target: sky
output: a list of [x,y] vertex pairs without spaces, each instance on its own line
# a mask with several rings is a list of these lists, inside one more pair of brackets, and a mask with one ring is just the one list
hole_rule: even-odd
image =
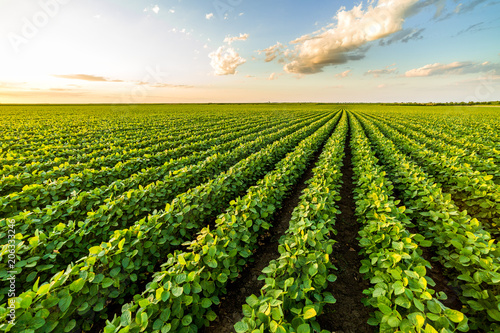
[[293,0],[52,0],[0,0],[0,103],[188,103],[233,102],[448,102],[500,100],[500,0],[363,0],[354,2],[341,0],[315,1]]

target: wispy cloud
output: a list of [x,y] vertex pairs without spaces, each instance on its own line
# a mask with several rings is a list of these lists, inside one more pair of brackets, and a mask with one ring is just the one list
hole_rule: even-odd
[[490,72],[494,74],[500,71],[500,64],[488,62],[479,63],[475,62],[454,62],[449,64],[445,64],[437,63],[425,65],[425,66],[407,71],[404,76],[409,77],[425,77],[443,75],[455,75]]
[[236,41],[244,41],[248,39],[249,35],[250,34],[243,34],[241,32],[239,36],[233,36],[235,37],[228,36],[224,39],[224,43],[226,43],[229,45]]
[[340,78],[345,78],[351,76],[351,74],[352,70],[347,70],[341,73],[336,74],[335,77]]
[[147,85],[154,88],[194,88],[194,86],[190,85],[181,85],[177,84],[159,83],[151,84],[148,82],[141,82],[137,84],[143,85]]
[[210,20],[214,18],[214,13],[209,13],[205,15],[205,18],[208,20]]
[[231,47],[221,46],[215,51],[209,54],[209,57],[211,60],[210,64],[215,71],[215,75],[232,75],[236,74],[236,70],[238,67],[246,62],[246,59],[240,57],[238,53]]
[[283,55],[283,52],[286,48],[287,47],[279,42],[276,43],[276,44],[265,49],[257,51],[259,54],[264,53],[265,55],[265,61],[268,62],[272,61],[278,57],[278,56]]
[[67,75],[52,75],[53,77],[65,79],[78,80],[90,81],[97,82],[124,82],[126,81],[115,79],[111,79],[100,76],[91,75],[85,74],[71,74]]
[[192,88],[193,86],[188,85],[184,85],[164,83],[159,83],[157,82],[153,83],[142,81],[126,81],[118,79],[113,79],[107,78],[100,76],[84,74],[71,74],[67,75],[51,75],[54,77],[64,79],[76,80],[80,80],[94,82],[105,82],[122,83],[126,83],[140,85],[146,85],[155,88]]
[[441,16],[438,20],[440,21],[445,20],[453,16],[465,14],[470,12],[480,5],[487,5],[489,1],[490,0],[473,0],[469,2],[461,2],[451,11]]
[[383,39],[379,41],[380,46],[390,45],[394,43],[399,42],[406,43],[412,40],[418,40],[423,38],[422,34],[425,29],[425,28],[418,29],[414,28],[407,28],[409,29],[404,29],[397,32],[388,37]]
[[385,67],[386,68],[373,70],[369,70],[363,75],[373,75],[373,77],[377,78],[381,76],[382,75],[387,75],[391,74],[396,73],[397,69],[397,68],[393,67],[396,65],[394,64],[390,65]]

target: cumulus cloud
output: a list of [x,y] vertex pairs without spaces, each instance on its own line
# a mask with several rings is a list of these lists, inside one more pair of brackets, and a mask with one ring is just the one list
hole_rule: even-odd
[[205,15],[205,18],[208,20],[212,20],[210,19],[214,18],[214,14],[213,13],[209,13]]
[[402,0],[397,2],[390,0],[379,0],[376,7],[370,4],[365,10],[362,3],[348,11],[344,7],[336,14],[337,24],[308,35],[302,36],[291,43],[296,45],[292,55],[293,60],[286,64],[284,68],[288,73],[309,74],[322,72],[325,66],[343,64],[351,60],[363,59],[367,43],[384,38],[401,30],[406,17],[414,13],[413,8],[419,0]]
[[345,78],[351,75],[351,71],[353,70],[347,70],[341,73],[336,74],[335,76],[338,78]]
[[105,78],[106,77],[92,75],[82,74],[70,74],[66,75],[53,75],[53,77],[61,78],[65,79],[80,80],[98,82],[126,82],[122,80],[121,80]]
[[443,64],[439,63],[429,64],[419,68],[409,70],[405,74],[406,77],[424,77],[442,75],[455,75],[477,73],[482,73],[486,72],[497,73],[500,69],[500,64],[493,63],[487,62],[480,63],[474,62],[454,62],[449,64]]
[[245,63],[247,59],[240,57],[238,53],[231,47],[221,46],[215,51],[209,54],[209,58],[211,59],[211,66],[215,71],[215,75],[232,75],[236,74],[237,67]]
[[383,69],[372,70],[368,70],[365,74],[366,75],[372,75],[377,78],[381,76],[382,75],[387,75],[395,73],[397,70],[398,69],[394,67],[392,67],[396,64],[392,64],[394,65],[387,66]]
[[224,43],[226,43],[229,45],[233,43],[235,41],[244,41],[248,39],[249,35],[250,34],[242,34],[241,32],[239,36],[237,36],[233,37],[229,36],[224,39]]
[[420,39],[423,29],[403,29],[403,24],[407,18],[418,13],[424,8],[435,4],[440,12],[444,0],[401,0],[397,1],[389,0],[367,0],[365,4],[361,3],[348,11],[344,6],[338,11],[335,17],[336,22],[331,23],[316,31],[302,36],[290,42],[288,47],[279,43],[258,52],[266,54],[266,61],[276,60],[284,65],[284,70],[289,73],[302,74],[312,74],[322,72],[325,67],[335,65],[344,64],[350,61],[363,59],[367,51],[374,41],[385,39],[382,44],[386,45],[396,42],[407,42],[411,40]]

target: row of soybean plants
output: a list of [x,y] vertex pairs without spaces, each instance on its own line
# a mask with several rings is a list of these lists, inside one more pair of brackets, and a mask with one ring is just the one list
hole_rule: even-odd
[[500,297],[499,293],[500,277],[500,251],[498,243],[477,219],[471,217],[457,207],[449,194],[443,193],[441,186],[435,182],[433,177],[401,151],[397,147],[394,142],[383,134],[378,127],[374,125],[370,119],[362,118],[362,123],[382,162],[386,167],[394,184],[408,209],[407,211],[423,237],[428,241],[424,246],[432,246],[435,256],[447,270],[453,279],[452,283],[459,291],[460,299],[463,305],[462,312],[468,316],[470,328],[478,328],[493,332],[499,329],[500,317]]
[[393,198],[392,174],[388,174],[379,163],[358,120],[351,113],[353,165],[355,189],[356,214],[362,226],[359,233],[361,250],[367,258],[363,260],[360,272],[369,279],[372,287],[364,292],[369,297],[367,303],[376,309],[374,316],[370,319],[369,324],[379,326],[380,332],[441,332],[468,331],[468,321],[463,313],[446,307],[441,301],[447,297],[443,292],[437,293],[431,288],[435,283],[426,273],[431,266],[422,256],[422,247],[429,245],[425,237],[420,234],[415,234],[409,231],[413,225],[407,214],[411,212]]
[[[164,142],[160,137],[158,145],[141,149],[130,148],[134,146],[133,142],[129,143],[128,153],[125,146],[121,151],[100,159],[85,163],[71,164],[67,163],[47,171],[43,171],[35,168],[33,172],[26,172],[4,175],[0,180],[0,193],[4,195],[3,201],[12,200],[20,201],[18,197],[27,194],[53,190],[55,199],[68,197],[76,189],[91,189],[98,186],[106,185],[115,180],[124,179],[146,167],[158,167],[173,158],[177,158],[187,153],[205,150],[224,141],[220,136],[226,134],[235,138],[239,131],[244,131],[253,126],[265,126],[264,122],[257,125],[254,121],[248,121],[243,124],[222,126],[214,131],[201,131],[190,136]],[[35,200],[35,205],[43,205],[44,201]]]
[[[287,127],[280,125],[242,137],[207,151],[208,158],[178,169],[164,171],[162,180],[154,182],[143,188],[132,189],[113,197],[111,190],[91,192],[93,201],[87,199],[90,194],[81,195],[75,198],[79,205],[75,205],[75,200],[65,201],[47,207],[39,212],[28,215],[22,214],[23,218],[14,220],[16,224],[21,224],[26,236],[17,235],[16,254],[22,258],[30,258],[18,262],[16,267],[20,280],[30,285],[37,278],[41,278],[41,282],[67,265],[88,253],[89,248],[109,239],[115,230],[125,228],[156,210],[164,208],[164,203],[172,200],[175,196],[201,184],[275,141],[308,125],[313,121],[308,120],[299,122]],[[10,252],[9,246],[5,244],[2,248],[2,257],[6,257]],[[182,162],[196,162],[199,156],[194,154],[196,161],[182,159]],[[157,176],[161,175],[162,169],[157,169]],[[94,207],[94,211],[87,213],[87,209]],[[118,189],[115,183],[113,190]],[[82,209],[77,215],[78,208]],[[0,265],[7,265],[3,261]],[[49,213],[49,211],[60,213]]]
[[5,331],[29,328],[39,332],[71,330],[75,327],[90,331],[97,320],[108,317],[107,309],[111,306],[121,304],[143,290],[143,285],[151,279],[151,274],[160,269],[161,264],[169,261],[167,255],[180,248],[183,243],[194,239],[197,232],[208,224],[211,218],[227,207],[227,203],[253,185],[301,142],[320,129],[334,125],[333,115],[329,115],[280,139],[242,160],[215,178],[186,192],[179,195],[162,211],[151,214],[125,229],[115,230],[108,240],[89,249],[89,254],[55,275],[46,284],[39,283],[38,279],[22,294],[16,300],[18,319],[16,327],[0,326]]
[[[465,209],[475,217],[486,223],[488,230],[496,235],[500,234],[500,185],[495,182],[495,171],[500,172],[499,168],[490,161],[479,159],[475,166],[470,162],[471,158],[467,156],[454,156],[445,152],[436,152],[422,144],[417,143],[413,137],[417,135],[403,130],[398,131],[385,124],[376,120],[374,123],[392,140],[397,144],[399,148],[417,162],[424,170],[435,178],[437,182],[443,185],[445,191],[451,194],[453,199],[459,203],[461,208]],[[481,168],[481,161],[484,161],[484,168]],[[479,170],[486,168],[488,172]],[[452,151],[452,146],[447,148]],[[425,137],[420,140],[426,141]]]
[[243,305],[242,311],[244,318],[234,326],[236,332],[299,332],[322,331],[315,318],[321,313],[325,303],[335,303],[335,298],[325,290],[329,281],[336,281],[336,276],[331,273],[334,267],[329,258],[334,242],[331,237],[335,230],[336,215],[340,213],[335,203],[339,200],[342,174],[341,170],[348,127],[347,115],[345,111],[334,133],[328,140],[313,171],[313,176],[308,182],[308,186],[303,192],[298,205],[293,211],[288,230],[280,239],[278,247],[280,255],[278,259],[272,260],[263,271],[263,275],[259,279],[266,281],[259,294],[247,296],[247,304]]
[[306,170],[309,162],[335,128],[342,114],[338,112],[336,117],[328,122],[314,133],[297,144],[275,167],[273,171],[269,173],[254,186],[250,187],[244,196],[231,201],[230,206],[226,211],[218,216],[213,228],[205,227],[195,236],[194,240],[186,243],[188,249],[180,249],[169,254],[167,262],[152,276],[143,293],[135,295],[133,301],[123,305],[121,314],[107,323],[105,332],[137,332],[147,330],[151,332],[197,332],[200,327],[207,325],[217,317],[212,308],[220,303],[220,296],[224,295],[229,281],[235,281],[258,246],[258,236],[271,227],[274,213],[279,209],[284,199]]

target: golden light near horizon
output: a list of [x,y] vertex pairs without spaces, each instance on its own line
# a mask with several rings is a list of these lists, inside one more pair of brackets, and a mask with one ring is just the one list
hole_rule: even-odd
[[3,51],[0,66],[0,103],[84,103],[217,102],[318,101],[322,102],[397,101],[451,101],[499,99],[499,51],[494,42],[500,28],[495,25],[495,9],[500,5],[488,0],[460,3],[442,0],[424,1],[414,0],[363,2],[354,6],[347,1],[319,2],[315,6],[297,1],[290,1],[286,7],[271,3],[245,1],[212,3],[175,1],[152,3],[132,1],[102,1],[40,0],[18,1],[8,0],[0,5],[0,46]]

